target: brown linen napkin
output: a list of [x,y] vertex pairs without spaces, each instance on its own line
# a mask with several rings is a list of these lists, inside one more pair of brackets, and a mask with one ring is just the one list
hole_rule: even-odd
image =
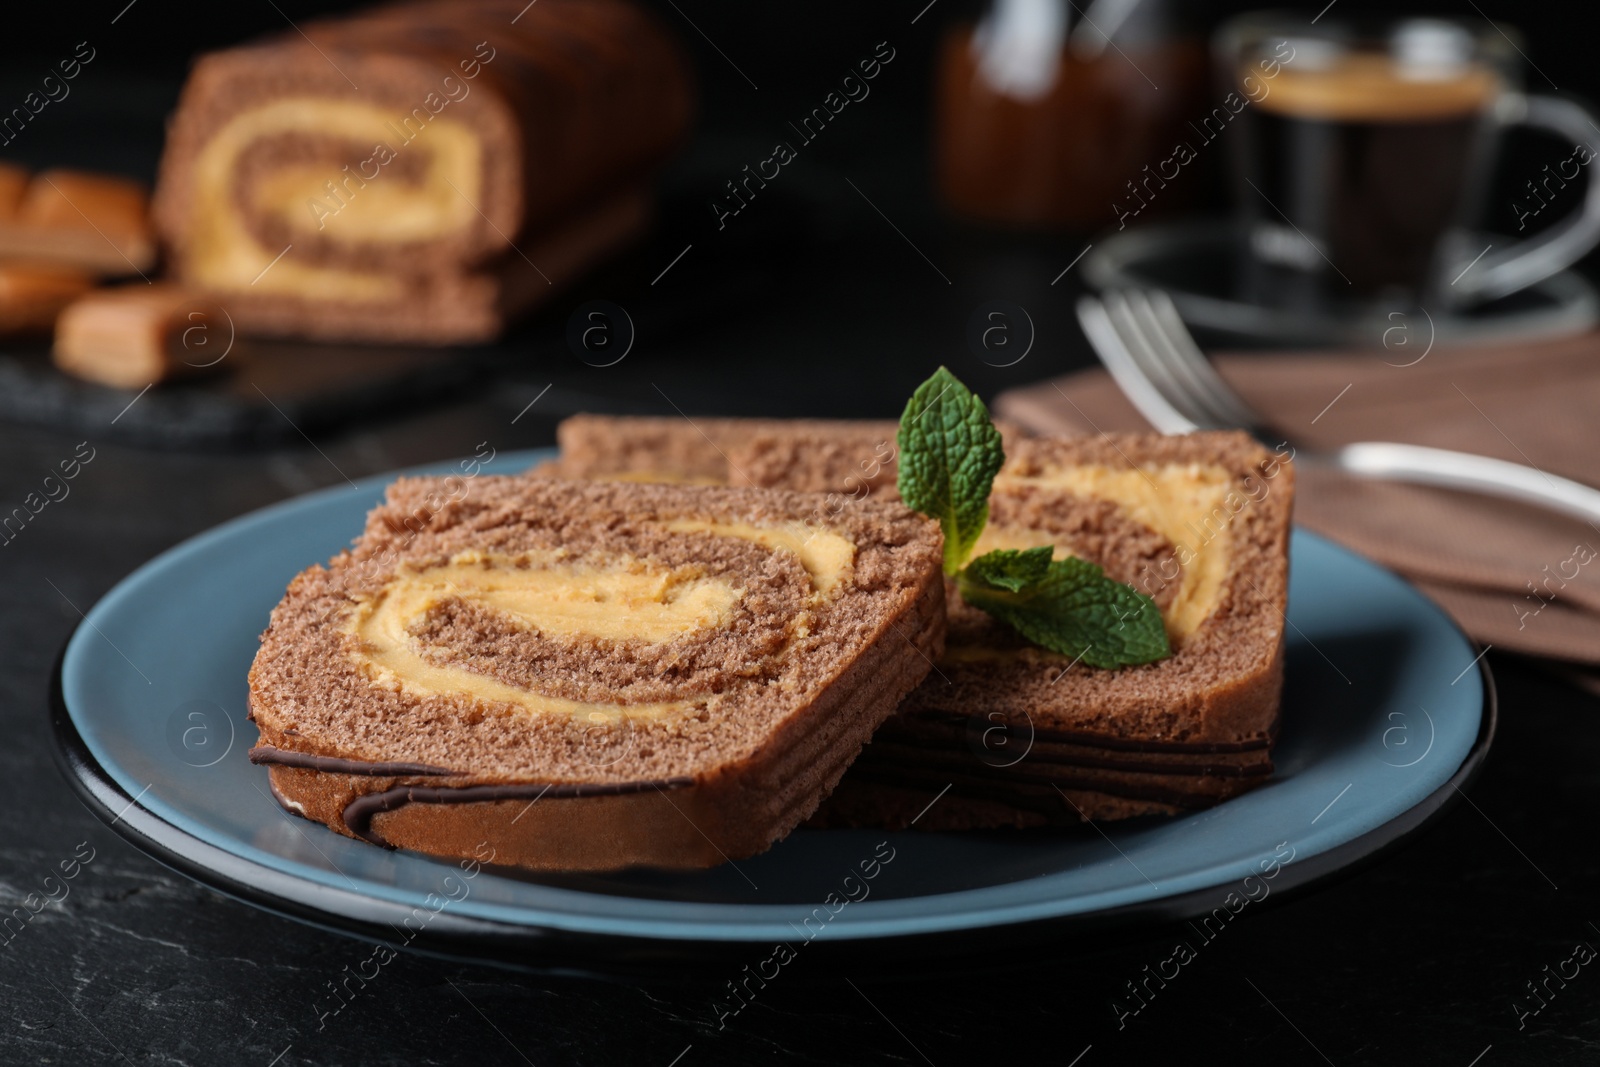
[[[1361,352],[1222,355],[1217,368],[1242,395],[1303,447],[1328,448],[1356,441],[1393,441],[1455,449],[1513,461],[1592,485],[1600,484],[1600,332],[1549,342],[1432,350],[1418,360],[1415,345]],[[1445,608],[1468,633],[1483,644],[1600,666],[1600,524],[1591,525],[1521,503],[1447,490],[1357,479],[1336,472],[1301,467],[1295,521],[1403,573]],[[994,412],[1037,433],[1087,433],[1151,429],[1103,371],[1097,369],[1002,393]]]

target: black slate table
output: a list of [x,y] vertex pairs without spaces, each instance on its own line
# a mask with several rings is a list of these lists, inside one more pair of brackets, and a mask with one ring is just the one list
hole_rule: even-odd
[[[1146,929],[1092,945],[1041,945],[1035,955],[942,968],[883,959],[855,973],[800,959],[734,1017],[718,1020],[726,977],[687,975],[649,981],[520,974],[402,954],[339,1013],[327,1016],[327,989],[371,954],[368,945],[257,911],[193,884],[139,854],[81,807],[50,758],[47,695],[54,658],[85,610],[129,571],[176,542],[235,515],[304,491],[411,464],[552,443],[555,421],[574,410],[895,417],[914,384],[942,361],[986,395],[1091,362],[1070,315],[1080,241],[982,234],[940,220],[928,201],[922,124],[928,53],[905,20],[921,2],[844,33],[826,18],[830,51],[783,69],[798,101],[817,88],[795,72],[830,70],[891,32],[908,47],[904,86],[889,84],[722,230],[704,204],[723,179],[769,148],[762,131],[783,119],[727,71],[707,89],[708,124],[668,180],[668,215],[642,260],[577,287],[497,349],[470,387],[363,422],[289,430],[276,445],[249,451],[192,443],[166,452],[123,443],[112,425],[72,432],[18,422],[0,422],[0,513],[16,505],[86,439],[97,457],[0,555],[0,922],[64,862],[81,863],[67,895],[22,928],[0,931],[0,1064],[624,1064],[689,1067],[718,1063],[915,1064],[1040,1061],[1085,1067],[1173,1062],[1498,1065],[1600,1064],[1600,965],[1570,963],[1600,945],[1600,865],[1593,828],[1600,801],[1600,703],[1541,663],[1488,653],[1500,691],[1501,731],[1483,774],[1441,822],[1403,850],[1310,893],[1248,909],[1134,1014],[1125,988],[1170,955],[1178,930]],[[42,163],[66,145],[74,161],[148,172],[172,82],[123,94],[84,83],[80,98],[19,149]],[[610,299],[628,309],[639,334],[625,360],[605,368],[566,345],[568,316],[589,299]],[[1022,361],[968,344],[973,317],[997,298],[1027,308],[1035,336]],[[710,29],[736,53],[755,44],[722,34],[733,7]],[[707,72],[723,61],[684,28]]]
[[[758,355],[769,339],[800,348],[827,330],[782,310],[740,344],[703,345],[698,353],[637,351],[615,369],[616,389],[553,342],[467,399],[269,452],[149,451],[104,440],[71,489],[0,550],[0,797],[0,913],[9,912],[64,861],[93,852],[64,897],[0,945],[0,1063],[285,1064],[555,1063],[693,1065],[760,1062],[951,1064],[990,1058],[1140,1064],[1170,1057],[1280,1063],[1585,1064],[1600,1062],[1600,972],[1553,980],[1580,942],[1600,946],[1599,871],[1592,829],[1600,788],[1600,703],[1536,663],[1489,653],[1501,696],[1501,734],[1478,783],[1436,827],[1398,854],[1309,895],[1248,910],[1135,1015],[1124,987],[1170,955],[1176,931],[1149,930],[1083,951],[1057,945],[1027,959],[896,974],[892,958],[854,975],[800,961],[720,1027],[723,980],[693,976],[650,982],[522,975],[401,955],[352,1003],[328,1018],[326,990],[371,953],[364,944],[263,913],[199,887],[139,854],[82,808],[49,757],[46,695],[55,655],[85,610],[122,576],[172,543],[230,517],[305,490],[420,462],[470,454],[486,439],[499,450],[548,444],[562,410],[608,398],[630,410],[817,411],[886,415],[922,371],[910,357],[836,385],[846,357],[836,354],[796,375]],[[20,501],[82,436],[0,423],[0,502]],[[952,364],[993,389],[974,359],[945,342]],[[1062,366],[1085,358],[1066,344],[1054,356]]]

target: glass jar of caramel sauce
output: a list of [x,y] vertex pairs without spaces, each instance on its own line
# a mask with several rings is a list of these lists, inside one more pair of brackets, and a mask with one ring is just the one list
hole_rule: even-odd
[[1208,84],[1208,51],[1201,31],[1173,0],[994,0],[978,20],[951,27],[941,44],[936,89],[936,171],[941,199],[956,214],[992,224],[1091,233],[1164,214],[1193,202],[1204,183],[1200,173],[1179,173],[1200,160],[1171,161],[1176,143],[1196,141],[1185,122],[1200,110]]

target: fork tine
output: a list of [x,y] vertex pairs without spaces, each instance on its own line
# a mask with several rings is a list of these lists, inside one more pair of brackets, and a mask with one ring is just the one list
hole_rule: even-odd
[[1103,297],[1111,320],[1125,340],[1131,357],[1144,376],[1168,404],[1196,428],[1213,429],[1211,414],[1200,404],[1196,403],[1193,393],[1182,381],[1174,376],[1173,369],[1157,350],[1154,323],[1130,298],[1130,291],[1107,292]]
[[1198,428],[1192,421],[1173,407],[1146,376],[1130,353],[1127,342],[1114,324],[1106,306],[1093,296],[1082,296],[1077,303],[1077,313],[1082,329],[1100,359],[1119,387],[1144,417],[1163,433],[1188,433]]
[[1207,404],[1227,426],[1249,429],[1257,427],[1260,420],[1254,411],[1221,376],[1197,344],[1181,318],[1169,294],[1161,290],[1154,290],[1145,294],[1172,358],[1186,367],[1196,389],[1202,391],[1207,398]]
[[1239,425],[1230,421],[1230,414],[1225,407],[1217,404],[1212,390],[1170,336],[1168,324],[1161,320],[1149,294],[1139,290],[1131,290],[1124,294],[1131,315],[1138,323],[1148,342],[1151,376],[1167,386],[1165,390],[1178,406],[1195,413],[1194,421],[1208,429]]

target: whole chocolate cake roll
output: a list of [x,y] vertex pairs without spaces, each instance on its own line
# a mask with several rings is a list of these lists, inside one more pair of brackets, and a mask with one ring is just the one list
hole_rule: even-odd
[[687,64],[675,42],[651,15],[621,0],[424,0],[301,26],[276,38],[203,56],[192,71],[171,124],[155,200],[157,224],[179,278],[216,296],[246,332],[325,339],[446,343],[490,339],[513,317],[635,235],[648,219],[648,180],[684,135],[693,106]]

